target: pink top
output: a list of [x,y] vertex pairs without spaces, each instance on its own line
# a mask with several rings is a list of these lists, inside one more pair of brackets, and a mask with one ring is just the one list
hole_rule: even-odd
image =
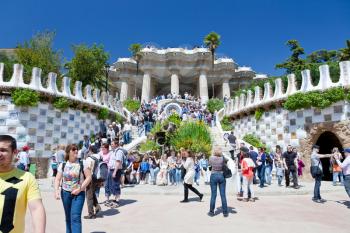
[[107,163],[108,165],[111,156],[111,152],[110,150],[107,154],[103,154],[102,152],[103,151],[99,152],[99,154],[102,158],[103,162]]

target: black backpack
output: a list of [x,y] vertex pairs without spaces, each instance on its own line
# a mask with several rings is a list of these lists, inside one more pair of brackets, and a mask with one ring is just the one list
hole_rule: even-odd
[[128,165],[127,157],[128,153],[127,150],[126,150],[123,148],[118,148],[115,153],[117,153],[118,150],[121,150],[123,154],[122,169],[123,170],[125,171],[127,169]]
[[87,156],[94,160],[94,166],[92,172],[92,180],[94,181],[103,182],[107,179],[108,173],[108,165],[101,159],[97,159],[96,157],[92,156]]

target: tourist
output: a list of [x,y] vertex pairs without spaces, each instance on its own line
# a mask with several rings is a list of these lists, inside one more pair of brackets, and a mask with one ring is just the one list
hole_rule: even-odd
[[[228,210],[226,196],[226,180],[223,174],[223,168],[225,161],[221,149],[215,147],[213,155],[209,157],[209,164],[212,168],[211,172],[210,181],[211,194],[210,205],[210,209],[208,215],[210,216],[214,216],[215,214],[215,206],[217,193],[217,189],[219,186],[220,196],[221,196],[222,208],[224,217],[228,217]],[[200,199],[202,199],[203,195],[201,193]]]
[[156,180],[159,170],[159,161],[156,157],[155,154],[154,156],[150,156],[149,158],[150,170],[150,183],[154,185],[156,184]]
[[284,175],[284,171],[285,169],[282,156],[282,152],[280,147],[278,144],[276,147],[276,151],[274,159],[274,163],[276,170],[276,174],[278,182],[278,186],[282,186],[282,182]]
[[242,145],[241,144],[240,150],[236,157],[235,164],[237,169],[236,178],[236,179],[237,199],[240,200],[243,195],[242,181],[243,181],[242,173],[241,168],[241,162],[245,153],[249,153],[249,149],[246,147]]
[[[318,203],[322,202],[326,201],[325,200],[321,198],[320,192],[320,188],[323,175],[323,170],[322,163],[320,159],[323,158],[327,157],[329,155],[323,155],[319,154],[319,147],[318,145],[314,145],[312,148],[311,161],[311,174],[314,179],[315,179],[314,191],[314,195],[312,199],[314,201]],[[312,168],[314,167],[315,169]]]
[[253,161],[255,164],[255,166],[253,170],[254,175],[253,178],[253,184],[257,184],[258,183],[256,178],[257,168],[257,161],[258,153],[254,150],[253,146],[250,146],[249,149],[249,153],[250,157]]
[[23,145],[22,151],[18,153],[17,157],[18,161],[17,164],[17,168],[22,170],[25,171],[29,171],[30,164],[29,155],[29,149],[30,149],[26,144],[24,147]]
[[[249,200],[253,202],[255,201],[255,199],[253,187],[253,175],[254,177],[253,169],[255,168],[255,164],[251,158],[249,157],[249,153],[244,153],[243,155],[243,159],[241,165],[243,181],[242,183],[243,189],[243,201],[247,202]],[[250,199],[248,199],[248,195],[250,194]]]
[[227,141],[228,140],[231,147],[230,150],[231,158],[234,159],[234,154],[236,147],[236,137],[234,135],[234,131],[231,131],[230,135],[227,137]]
[[300,154],[298,154],[297,162],[298,172],[298,177],[303,176],[303,169],[305,166],[304,162],[303,162]]
[[65,150],[65,146],[61,144],[61,145],[58,146],[58,150],[57,150],[55,155],[57,160],[58,165],[59,165],[64,162]]
[[199,186],[200,172],[201,171],[198,159],[199,158],[195,157],[195,161],[194,166],[195,171],[194,182],[195,182],[197,186]]
[[289,187],[290,183],[290,173],[292,173],[293,181],[293,187],[296,189],[300,188],[299,187],[298,183],[297,168],[297,155],[296,153],[292,151],[292,146],[290,145],[287,146],[287,151],[282,154],[283,161],[285,169],[285,175],[286,187]]
[[107,132],[107,138],[108,142],[106,142],[110,145],[113,140],[115,139],[116,135],[112,125],[111,123],[108,127]]
[[168,164],[169,183],[171,185],[176,185],[176,160],[177,160],[176,156],[176,152],[172,149],[170,152],[170,156],[167,158]]
[[188,151],[183,149],[182,151],[181,149],[181,156],[185,158],[186,158],[186,163],[185,161],[184,168],[186,169],[186,173],[184,179],[184,199],[180,202],[183,203],[189,202],[188,198],[189,190],[189,189],[199,196],[200,201],[202,200],[203,196],[197,189],[192,186],[193,184],[195,174],[194,165],[194,161],[192,153]]
[[156,180],[156,184],[159,185],[164,186],[162,185],[167,185],[167,181],[168,163],[166,155],[164,155],[166,154],[162,155],[159,163],[160,167],[160,170],[157,176]]
[[335,147],[334,149],[333,147],[332,153],[333,153],[331,157],[330,162],[332,167],[333,175],[333,185],[336,186],[339,179],[340,177],[340,181],[342,185],[344,184],[344,180],[343,176],[342,169],[338,164],[336,161],[336,158],[339,158],[339,160],[342,160],[343,158],[337,147]]
[[[105,144],[103,144],[98,155],[101,158],[104,163],[109,164],[110,159],[113,152],[111,151],[109,151],[109,146],[106,142]],[[110,190],[110,186],[108,186],[112,183],[105,182],[104,185],[105,191],[105,195],[108,191],[106,190]],[[96,188],[96,194],[99,198],[100,188],[98,185]],[[113,149],[113,146],[112,147]]]
[[262,188],[264,188],[265,180],[265,173],[266,161],[266,157],[265,148],[261,147],[260,146],[257,159],[258,171],[259,183],[260,183],[259,187]]
[[148,160],[147,156],[144,156],[140,165],[140,183],[142,184],[146,184],[147,182],[147,176],[150,172],[150,168],[149,164],[147,160]]
[[[65,213],[66,225],[66,233],[82,233],[82,228],[81,216],[85,198],[85,192],[86,188],[91,181],[91,172],[88,167],[84,166],[83,162],[78,162],[78,149],[77,145],[73,144],[69,144],[66,148],[66,153],[64,158],[65,162],[58,167],[58,171],[55,182],[55,197],[58,201],[61,197]],[[60,184],[62,184],[60,191]]]
[[[0,209],[2,213],[1,220],[1,231],[4,233],[14,232],[23,233],[30,230],[25,225],[25,219],[27,206],[30,212],[33,228],[32,232],[39,233],[45,233],[46,218],[45,211],[42,201],[38,184],[34,177],[31,173],[20,170],[14,166],[13,161],[17,153],[17,143],[15,139],[8,135],[0,135],[0,190],[1,196]],[[15,192],[15,197],[9,196]]]
[[[112,152],[110,158],[108,165],[109,168],[107,180],[106,191],[105,189],[107,199],[105,204],[106,206],[114,208],[119,206],[121,204],[119,203],[121,191],[120,186],[120,180],[122,167],[123,157],[123,152],[120,150],[118,150],[119,145],[117,141],[115,140],[114,140],[111,145],[113,150],[113,154]],[[109,200],[112,195],[114,196],[114,200]]]
[[129,121],[128,121],[124,124],[123,133],[123,140],[124,144],[129,144],[131,141],[131,133],[132,127]]
[[99,153],[98,155],[96,148],[93,146],[89,146],[89,151],[85,160],[86,161],[86,165],[91,171],[92,175],[92,179],[86,190],[86,195],[88,211],[88,215],[83,217],[86,219],[95,219],[97,214],[97,213],[101,211],[101,208],[98,202],[96,193],[97,187],[101,187],[101,181],[98,180],[93,176],[97,174],[95,174],[95,170],[99,168],[96,167],[99,166],[99,162],[102,161],[102,157]]
[[130,182],[133,184],[139,184],[140,182],[140,166],[141,162],[140,160],[140,156],[136,156],[135,160],[132,162],[130,176]]
[[206,158],[204,154],[203,154],[200,160],[199,161],[200,169],[205,182],[205,184],[209,184],[210,183],[210,179],[209,162],[207,158]]
[[344,177],[344,186],[347,193],[350,199],[350,148],[346,148],[345,150],[344,148],[345,159],[342,163],[340,160],[340,159],[339,155],[335,157],[336,161],[338,164],[342,169]]
[[268,185],[271,185],[272,181],[272,177],[273,161],[274,155],[271,153],[265,153],[266,157],[265,166],[265,180]]
[[176,161],[176,185],[180,184],[182,181],[182,179],[183,175],[182,177],[183,163],[184,165],[183,160],[180,153],[178,153]]

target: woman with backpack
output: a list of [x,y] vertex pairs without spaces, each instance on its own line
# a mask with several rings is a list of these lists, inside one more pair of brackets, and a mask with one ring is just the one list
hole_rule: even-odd
[[[64,158],[65,162],[59,165],[57,175],[55,181],[55,197],[58,201],[61,197],[65,213],[66,223],[66,233],[81,233],[82,231],[81,215],[85,199],[85,192],[86,188],[90,183],[92,178],[90,169],[84,166],[83,163],[78,161],[78,148],[76,144],[71,144],[66,147],[65,154]],[[61,189],[60,187],[60,183],[62,183]]]

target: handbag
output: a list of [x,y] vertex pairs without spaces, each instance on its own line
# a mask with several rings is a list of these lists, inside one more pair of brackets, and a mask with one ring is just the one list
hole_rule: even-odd
[[320,161],[317,166],[311,166],[310,168],[310,172],[312,177],[315,178],[319,176],[322,176],[323,174],[323,173],[319,166],[320,165]]
[[223,169],[222,167],[223,173],[224,178],[230,178],[232,177],[232,173],[230,169],[228,168],[227,163],[227,161],[226,163],[224,158],[223,165]]

